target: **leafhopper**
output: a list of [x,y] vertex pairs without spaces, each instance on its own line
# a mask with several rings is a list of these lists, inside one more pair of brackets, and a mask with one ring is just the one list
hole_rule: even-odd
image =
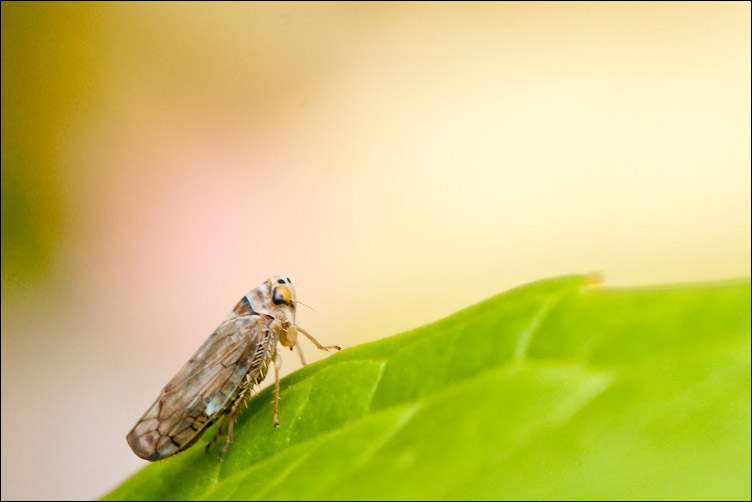
[[137,456],[150,461],[160,460],[184,450],[194,444],[211,424],[221,419],[218,431],[207,447],[207,451],[221,436],[226,425],[228,429],[225,444],[220,453],[220,460],[232,441],[234,423],[240,408],[248,399],[254,386],[260,383],[266,376],[270,363],[274,363],[275,381],[273,408],[273,425],[278,428],[279,374],[281,359],[277,349],[278,343],[284,347],[297,348],[305,365],[297,338],[300,332],[322,350],[342,349],[338,346],[323,346],[308,333],[295,324],[296,296],[289,278],[282,276],[274,276],[246,294],[198,350],[162,390],[156,400],[126,437],[128,444]]

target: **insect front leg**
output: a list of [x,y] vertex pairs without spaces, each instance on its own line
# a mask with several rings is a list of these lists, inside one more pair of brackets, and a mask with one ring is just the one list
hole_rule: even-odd
[[330,346],[324,346],[317,341],[314,337],[301,328],[296,326],[295,329],[299,332],[303,333],[317,348],[324,350],[336,349],[336,350],[340,351],[341,347],[336,345]]
[[282,360],[280,354],[276,353],[273,361],[275,370],[275,391],[273,405],[273,424],[275,428],[279,427],[278,412],[279,391],[280,387],[279,380],[279,371],[281,366]]

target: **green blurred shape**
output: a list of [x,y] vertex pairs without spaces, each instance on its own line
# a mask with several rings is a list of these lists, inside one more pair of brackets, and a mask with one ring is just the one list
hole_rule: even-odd
[[21,286],[26,281],[40,279],[50,268],[52,258],[59,236],[58,232],[59,216],[57,209],[59,202],[56,183],[45,185],[44,177],[32,168],[22,169],[28,162],[14,145],[2,143],[1,202],[2,273],[3,293]]
[[4,294],[10,287],[12,291],[30,281],[47,280],[61,238],[64,215],[61,185],[64,169],[62,155],[70,146],[70,138],[79,119],[88,111],[92,89],[98,72],[93,58],[98,41],[90,3],[81,2],[11,2],[1,3],[2,13],[2,170],[2,285]]
[[586,277],[572,276],[542,281],[512,290],[430,325],[403,334],[343,351],[283,379],[279,429],[273,429],[270,388],[253,400],[235,427],[235,440],[222,463],[203,449],[214,428],[194,447],[181,454],[145,467],[104,499],[694,499],[750,499],[750,280],[711,284],[606,290],[589,285]]

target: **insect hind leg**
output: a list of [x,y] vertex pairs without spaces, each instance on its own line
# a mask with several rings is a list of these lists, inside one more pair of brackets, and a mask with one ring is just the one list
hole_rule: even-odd
[[216,443],[222,433],[225,423],[228,423],[228,431],[225,443],[217,458],[221,461],[225,453],[228,451],[229,447],[233,440],[234,423],[236,421],[240,411],[241,405],[245,404],[247,408],[248,399],[253,395],[252,387],[244,387],[232,405],[223,417],[218,430],[211,442],[207,446],[206,450],[208,451],[209,447]]
[[227,451],[232,441],[233,437],[233,430],[236,417],[236,413],[229,421],[228,432],[225,444],[222,449],[218,457],[221,462],[223,456]]
[[222,435],[223,431],[228,415],[229,414],[225,414],[220,422],[219,428],[210,442],[205,446],[205,451],[208,452],[211,447],[215,444]]

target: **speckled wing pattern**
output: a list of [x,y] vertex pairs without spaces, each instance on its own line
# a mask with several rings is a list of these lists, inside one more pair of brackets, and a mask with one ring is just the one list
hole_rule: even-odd
[[128,444],[139,457],[149,460],[158,460],[184,450],[200,438],[206,428],[229,409],[242,389],[263,379],[266,367],[259,368],[254,359],[272,343],[276,344],[276,340],[269,340],[268,318],[252,311],[244,297],[228,317],[203,344],[194,355],[162,390],[158,398],[127,436]]

